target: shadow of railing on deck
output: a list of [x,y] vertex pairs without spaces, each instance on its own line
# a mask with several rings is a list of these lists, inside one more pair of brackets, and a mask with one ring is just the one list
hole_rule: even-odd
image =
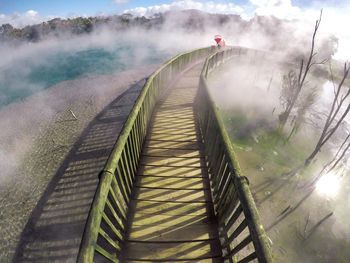
[[[152,133],[147,135],[143,149],[130,204],[126,239],[129,244],[139,243],[146,247],[141,255],[130,254],[133,260],[139,260],[153,258],[160,254],[165,257],[162,262],[172,261],[180,258],[185,259],[188,255],[192,256],[196,253],[196,260],[201,258],[208,260],[208,249],[214,256],[210,262],[222,262],[217,227],[217,221],[214,213],[210,190],[210,186],[207,168],[204,157],[199,153],[203,151],[199,129],[194,117],[172,121],[175,115],[162,112],[161,114],[155,113],[151,120]],[[183,131],[187,125],[191,126],[192,136],[184,135]],[[157,243],[157,251],[148,248],[153,248]],[[183,133],[177,134],[178,129]],[[183,155],[184,150],[188,156]],[[158,133],[158,127],[162,132]],[[122,253],[122,257],[127,256]]]
[[51,262],[57,260],[67,262],[75,262],[78,252],[87,217],[98,183],[98,174],[102,170],[120,132],[144,84],[146,80],[141,80],[121,95],[111,103],[89,124],[71,150],[52,179],[38,203],[25,227],[12,262]]

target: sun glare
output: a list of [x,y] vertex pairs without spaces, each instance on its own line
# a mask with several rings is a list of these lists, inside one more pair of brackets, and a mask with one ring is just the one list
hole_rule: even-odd
[[323,176],[317,181],[316,186],[316,190],[321,194],[330,197],[335,197],[338,192],[339,192],[340,186],[340,177],[332,173],[330,173]]

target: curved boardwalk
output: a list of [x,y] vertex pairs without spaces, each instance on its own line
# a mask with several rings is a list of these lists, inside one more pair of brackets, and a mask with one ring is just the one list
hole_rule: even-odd
[[76,262],[78,252],[86,221],[98,182],[98,174],[102,169],[129,114],[145,82],[142,80],[121,95],[103,110],[88,126],[72,149],[48,186],[33,212],[22,234],[21,239],[12,262],[40,262],[44,263],[51,262]]
[[203,147],[199,129],[194,112],[194,100],[197,91],[202,64],[200,63],[184,73],[158,104],[155,109],[143,150],[138,170],[132,199],[129,210],[127,237],[122,252],[123,260],[129,262],[135,261],[158,262],[180,261],[193,262],[221,262],[221,248],[217,230],[217,224],[214,213],[206,164],[204,158]]
[[[122,251],[122,261],[129,262],[137,261],[150,262],[223,262],[216,218],[214,212],[207,167],[205,162],[201,137],[194,110],[194,99],[196,95],[202,63],[200,63],[183,73],[158,103],[154,111],[147,137],[144,145],[128,214],[128,224],[126,238]],[[98,182],[97,174],[101,171],[144,82],[143,81],[125,93],[108,106],[86,129],[60,168],[35,209],[24,231],[13,262],[76,262],[77,256],[87,217]]]

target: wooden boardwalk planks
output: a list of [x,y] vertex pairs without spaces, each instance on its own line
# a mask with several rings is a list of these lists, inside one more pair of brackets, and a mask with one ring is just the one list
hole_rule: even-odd
[[199,79],[198,75],[199,67],[197,66],[184,74],[166,96],[160,101],[155,110],[148,134],[144,145],[136,179],[134,191],[129,210],[129,225],[122,255],[124,261],[129,262],[222,262],[220,245],[217,228],[217,223],[214,215],[206,164],[204,158],[199,132],[193,106]]

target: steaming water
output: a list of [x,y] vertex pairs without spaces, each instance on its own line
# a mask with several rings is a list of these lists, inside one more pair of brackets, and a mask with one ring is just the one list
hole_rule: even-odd
[[[10,262],[26,222],[29,218],[31,212],[75,142],[82,132],[96,115],[117,96],[136,81],[150,74],[155,65],[145,67],[144,65],[156,64],[171,56],[171,52],[158,49],[154,46],[143,42],[139,45],[114,43],[114,39],[108,42],[98,37],[100,43],[91,43],[92,39],[87,38],[71,40],[61,39],[57,41],[31,44],[24,44],[16,50],[12,47],[5,49],[0,45],[0,108],[0,169],[0,262]],[[79,121],[71,122],[65,122],[68,108],[73,110]],[[51,87],[51,91],[29,98],[23,103],[15,102]],[[56,146],[63,143],[67,146],[62,148]],[[44,161],[44,156],[48,156],[48,161]],[[65,81],[75,79],[77,81]],[[8,107],[4,106],[11,103]],[[104,130],[108,133],[102,124]]]
[[142,52],[142,56],[139,56],[139,48],[128,46],[118,46],[112,49],[96,48],[74,51],[54,51],[37,61],[31,57],[16,59],[11,63],[0,68],[0,108],[10,103],[24,98],[34,93],[52,86],[62,81],[75,79],[90,74],[109,74],[129,69],[141,65],[159,63],[171,55],[152,47],[147,47],[147,52]]
[[[281,112],[281,109],[273,110],[279,103],[279,98],[281,83],[281,75],[289,70],[283,68],[277,64],[259,60],[255,57],[252,61],[248,55],[247,59],[236,57],[232,64],[226,64],[225,70],[219,71],[215,76],[211,75],[209,84],[214,98],[217,104],[225,114],[226,126],[236,146],[237,157],[240,162],[243,173],[247,175],[251,183],[250,186],[259,210],[260,215],[270,240],[275,262],[303,262],[312,263],[349,262],[350,252],[350,227],[349,223],[350,211],[349,199],[350,195],[350,170],[339,169],[327,174],[316,183],[316,188],[313,192],[305,185],[316,176],[326,161],[330,160],[333,156],[327,156],[324,161],[319,154],[319,169],[313,168],[291,177],[284,176],[284,171],[289,171],[300,164],[313,148],[313,139],[307,136],[307,130],[315,136],[311,126],[303,125],[303,135],[300,130],[291,143],[298,147],[294,152],[288,151],[285,143],[269,141],[265,141],[266,134],[260,132],[276,129],[270,123],[276,122],[277,117],[275,112]],[[317,106],[320,108],[329,107],[333,97],[333,85],[330,81],[309,79],[311,83],[322,88]],[[273,80],[269,85],[272,74]]]

